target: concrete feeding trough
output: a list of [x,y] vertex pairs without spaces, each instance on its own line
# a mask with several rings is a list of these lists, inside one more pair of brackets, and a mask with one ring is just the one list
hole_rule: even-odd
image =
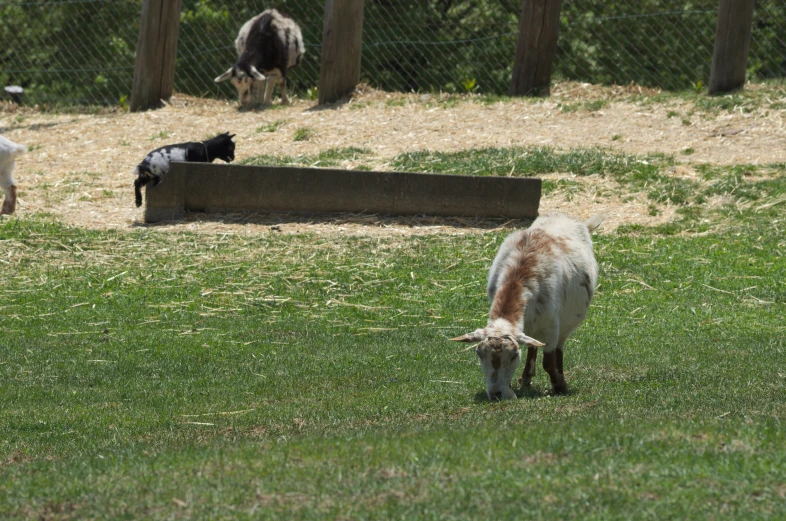
[[537,217],[542,184],[539,178],[490,177],[394,172],[359,171],[315,168],[255,166],[176,162],[158,186],[146,185],[145,221],[149,223],[182,219],[186,212],[321,215],[335,213],[371,213],[396,216],[421,215],[456,217],[502,217],[518,219],[533,219]]

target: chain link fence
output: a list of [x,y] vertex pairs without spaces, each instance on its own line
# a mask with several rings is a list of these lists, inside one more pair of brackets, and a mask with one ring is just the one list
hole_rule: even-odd
[[24,102],[30,104],[118,104],[121,96],[130,94],[141,10],[141,2],[94,0],[59,0],[55,1],[33,0],[0,0],[0,86],[19,85],[25,88]]
[[[391,91],[508,93],[511,77],[522,0],[365,0],[363,43],[362,80],[375,87]],[[65,105],[114,105],[126,103],[131,90],[142,0],[0,0],[0,86],[22,85],[26,104]],[[719,0],[672,1],[662,0],[578,0],[563,2],[554,78],[606,84],[637,84],[668,89],[683,89],[708,82]],[[236,93],[229,82],[217,85],[212,81],[236,60],[234,41],[240,25],[272,4],[257,0],[183,0],[175,78],[175,91],[203,97],[233,98]],[[756,2],[749,65],[750,80],[786,77],[786,0],[763,0]],[[288,0],[276,2],[301,25],[306,47],[305,59],[290,75],[290,86],[301,96],[315,96],[319,75],[324,0]]]
[[[216,85],[213,80],[236,62],[237,56],[234,41],[241,26],[249,19],[270,7],[271,3],[258,0],[239,2],[231,0],[197,1],[184,0],[181,18],[174,90],[196,96],[226,98],[237,98],[236,90],[229,81]],[[324,10],[324,0],[291,0],[283,2],[279,1],[276,5],[295,19],[302,31],[306,52],[300,64],[288,76],[288,89],[303,95],[319,83],[320,55]]]
[[[699,0],[687,2],[651,0],[620,2],[597,0],[577,0],[563,6],[555,70],[557,77],[606,84],[626,84],[632,82],[642,85],[676,90],[707,83],[710,74],[719,0]],[[782,0],[756,1],[753,19],[752,38],[748,64],[748,74],[750,81],[786,77],[786,3]]]

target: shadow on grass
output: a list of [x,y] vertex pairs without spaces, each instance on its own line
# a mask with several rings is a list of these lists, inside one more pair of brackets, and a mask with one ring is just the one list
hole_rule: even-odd
[[287,104],[282,103],[280,99],[274,97],[270,104],[263,101],[254,101],[242,106],[238,103],[237,110],[239,113],[256,112],[265,112],[273,110],[289,108],[293,106],[291,101]]
[[175,221],[165,221],[154,223],[146,223],[142,221],[135,221],[131,226],[135,228],[151,228],[198,222],[227,224],[268,226],[271,231],[284,232],[280,225],[326,225],[339,226],[356,225],[384,230],[392,226],[416,228],[442,227],[490,230],[515,230],[528,227],[533,221],[526,219],[487,218],[441,217],[424,215],[398,216],[362,213],[343,213],[312,215],[284,214],[236,213],[210,214],[195,212],[186,212],[184,219]]
[[[541,389],[530,386],[528,387],[522,387],[513,390],[518,399],[533,399],[551,396],[559,397],[560,396],[572,396],[574,393],[570,388],[566,394],[556,394],[552,392],[550,388],[546,389]],[[475,394],[473,398],[475,403],[490,403],[487,397],[485,390],[481,390]]]
[[258,112],[265,112],[278,107],[277,105],[269,104],[262,102],[253,102],[246,105],[238,106],[237,110],[239,113]]
[[531,399],[544,397],[552,394],[550,390],[546,391],[539,388],[535,388],[531,386],[523,386],[516,390],[515,391],[517,398],[527,398]]
[[61,125],[66,124],[72,123],[76,121],[76,119],[71,119],[71,120],[55,122],[45,123],[35,123],[27,125],[21,125],[23,124],[5,126],[0,128],[0,134],[9,132],[12,130],[22,129],[26,129],[32,131],[37,131],[50,128]]
[[490,403],[486,393],[485,390],[482,390],[477,392],[474,396],[474,402],[479,404],[482,403]]
[[329,110],[337,110],[345,105],[349,104],[352,100],[352,96],[345,96],[334,102],[319,104],[316,101],[317,104],[304,110],[304,112],[319,112]]
[[539,398],[552,396],[558,398],[572,396],[576,393],[569,386],[567,393],[554,393],[549,386],[542,389],[529,386],[531,387],[521,387],[515,391],[517,398]]

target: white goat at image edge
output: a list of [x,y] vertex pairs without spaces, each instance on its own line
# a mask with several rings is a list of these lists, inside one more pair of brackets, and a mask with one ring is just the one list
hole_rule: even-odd
[[5,197],[0,211],[0,215],[7,214],[13,214],[16,208],[17,198],[17,186],[13,175],[16,157],[26,152],[28,148],[24,145],[17,144],[0,135],[0,187],[4,190]]
[[583,222],[563,214],[540,216],[528,229],[513,232],[504,240],[489,271],[487,291],[491,304],[487,326],[451,340],[465,342],[480,342],[476,349],[486,381],[486,392],[489,400],[515,398],[510,382],[521,360],[521,346],[527,346],[527,358],[520,381],[523,386],[529,386],[532,378],[535,374],[538,348],[543,347],[543,368],[549,374],[553,393],[560,394],[568,392],[563,371],[563,351],[566,340],[585,319],[597,284],[598,266],[594,256],[590,234],[600,225],[604,217],[598,214]]

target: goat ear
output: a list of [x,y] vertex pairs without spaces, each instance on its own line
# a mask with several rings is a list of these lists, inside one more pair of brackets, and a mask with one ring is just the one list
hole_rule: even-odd
[[263,81],[267,78],[261,73],[253,66],[251,66],[250,69],[251,76],[257,80]]
[[485,329],[477,329],[471,333],[466,334],[459,337],[451,338],[450,341],[469,342],[476,342],[484,340],[486,338]]
[[232,76],[233,68],[229,68],[227,71],[218,77],[214,79],[214,83],[219,83],[224,81],[228,79]]
[[525,345],[529,347],[541,347],[545,346],[545,344],[535,339],[528,336],[523,333],[519,333],[516,338],[520,345]]

